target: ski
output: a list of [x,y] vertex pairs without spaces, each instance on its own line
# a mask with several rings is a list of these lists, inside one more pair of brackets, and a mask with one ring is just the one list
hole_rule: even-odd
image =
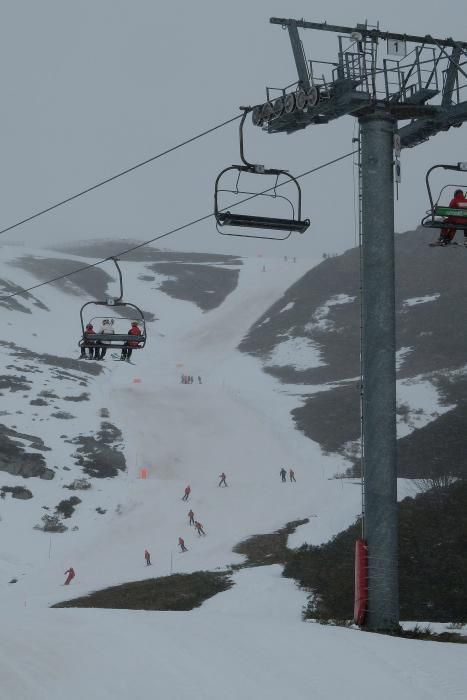
[[111,353],[111,358],[112,356],[113,361],[125,362],[132,365],[135,365],[135,363],[130,360],[128,360],[121,358],[118,354],[114,353]]

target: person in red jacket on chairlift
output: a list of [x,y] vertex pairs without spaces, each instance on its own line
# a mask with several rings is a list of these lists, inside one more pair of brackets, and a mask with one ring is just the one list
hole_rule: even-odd
[[130,360],[132,353],[133,349],[138,347],[140,341],[136,339],[138,336],[142,336],[142,333],[137,321],[133,321],[131,324],[131,327],[128,332],[128,335],[135,336],[135,340],[127,341],[122,348],[121,355],[121,360]]
[[[467,219],[463,217],[448,216],[445,221],[448,226],[447,226],[441,230],[438,243],[441,245],[448,245],[454,242],[455,235],[457,230],[454,228],[450,228],[448,224],[465,224],[466,228],[464,230],[464,245],[467,245]],[[467,199],[464,193],[461,189],[457,189],[454,193],[454,198],[450,201],[449,206],[451,208],[467,209]]]

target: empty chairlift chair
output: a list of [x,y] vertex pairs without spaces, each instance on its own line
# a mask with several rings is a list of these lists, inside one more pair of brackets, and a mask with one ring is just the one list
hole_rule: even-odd
[[[244,156],[243,137],[243,130],[245,119],[251,108],[243,108],[244,112],[241,119],[239,128],[240,148],[240,155],[243,165],[231,165],[222,170],[215,181],[214,210],[217,230],[224,235],[228,235],[275,240],[286,240],[293,232],[304,233],[310,225],[310,219],[302,219],[301,208],[301,189],[297,180],[286,170],[270,168],[248,162]],[[287,205],[288,216],[268,216],[246,213],[239,208],[251,201],[256,207],[260,201],[267,201],[270,206],[273,199]],[[251,175],[257,182],[263,182],[265,188],[256,190],[243,189],[241,182]],[[227,194],[237,199],[226,206],[220,206],[221,197]],[[278,193],[279,187],[282,191],[290,185],[293,194],[289,197]],[[228,173],[232,173],[233,185],[227,186]],[[223,227],[233,227],[241,230],[235,232],[225,231]]]

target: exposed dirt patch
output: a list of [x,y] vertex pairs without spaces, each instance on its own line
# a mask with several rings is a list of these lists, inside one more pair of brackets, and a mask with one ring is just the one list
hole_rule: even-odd
[[54,608],[72,607],[125,609],[136,610],[180,611],[189,610],[200,606],[203,602],[211,597],[232,587],[233,583],[228,573],[222,572],[199,571],[189,574],[180,574],[124,584],[112,587],[72,600],[55,604]]
[[234,547],[233,551],[246,557],[247,561],[242,564],[234,566],[234,569],[275,564],[285,564],[289,559],[291,552],[287,547],[287,542],[288,536],[294,533],[297,527],[309,522],[308,518],[294,521],[288,523],[282,528],[272,533],[255,535],[243,541]]

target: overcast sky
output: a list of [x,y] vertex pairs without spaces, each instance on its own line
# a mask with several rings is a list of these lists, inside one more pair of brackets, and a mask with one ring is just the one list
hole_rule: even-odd
[[[352,26],[367,19],[384,30],[467,40],[467,1],[459,0],[437,3],[416,0],[305,0],[205,0],[169,2],[150,0],[3,0],[1,20],[2,137],[0,229],[236,114],[239,105],[265,101],[265,85],[283,87],[297,79],[287,31],[269,23],[270,16],[302,18]],[[109,237],[146,239],[212,211],[214,177],[225,166],[238,161],[237,124],[233,124],[85,197],[3,236],[4,241],[28,241],[43,247],[51,243]],[[211,221],[165,239],[161,245],[181,249],[305,256],[343,250],[355,244],[352,158],[303,180],[304,212],[313,222],[307,233],[280,244],[220,237]],[[293,135],[268,135],[249,124],[246,135],[248,156],[253,160],[299,173],[351,150],[356,120],[346,116],[328,125],[311,127]],[[467,125],[402,153],[402,183],[396,208],[396,231],[416,227],[427,206],[423,175],[431,163],[467,160]],[[301,31],[308,58],[333,60],[337,51],[337,37],[329,32]]]

